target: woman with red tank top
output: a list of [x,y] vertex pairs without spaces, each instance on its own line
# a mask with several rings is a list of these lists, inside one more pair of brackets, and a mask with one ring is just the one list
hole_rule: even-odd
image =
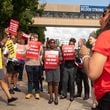
[[91,51],[85,46],[83,46],[80,51],[80,55],[82,56],[84,66],[87,73],[90,79],[94,80],[94,83],[95,95],[98,102],[98,106],[97,109],[100,110],[110,110],[110,4],[105,10],[102,17],[100,18],[101,32],[99,35],[97,40],[95,44],[92,56],[89,55],[89,51]]

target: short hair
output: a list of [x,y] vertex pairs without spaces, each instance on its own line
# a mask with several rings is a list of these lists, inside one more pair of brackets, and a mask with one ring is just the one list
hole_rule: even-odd
[[93,38],[97,39],[97,35],[95,31],[92,31],[89,35],[89,37],[93,37]]
[[105,19],[107,19],[107,23],[105,27],[105,31],[106,29],[110,29],[110,4],[105,8],[105,9],[103,13],[103,18],[106,14],[106,12],[109,12],[107,13],[108,15],[109,13],[108,18]]
[[84,38],[80,38],[81,42],[85,45],[86,45],[86,39]]
[[38,38],[38,34],[35,34],[34,32],[33,37]]
[[76,39],[74,38],[70,38],[69,42],[71,42],[76,43]]
[[49,44],[52,42],[56,43],[55,39],[49,39]]
[[36,38],[38,38],[38,34],[34,33],[31,33],[30,36]]

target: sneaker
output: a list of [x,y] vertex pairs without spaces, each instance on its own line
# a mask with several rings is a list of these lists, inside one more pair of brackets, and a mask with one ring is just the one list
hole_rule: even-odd
[[12,90],[14,89],[11,89],[9,90],[10,94],[14,94],[16,93]]
[[13,97],[9,99],[8,98],[8,103],[10,103],[15,101],[19,98]]
[[16,87],[12,89],[17,92],[21,92],[22,91],[18,88]]
[[39,93],[36,93],[35,95],[35,99],[38,99],[39,101],[40,97]]
[[25,97],[26,99],[30,99],[32,96],[31,92],[30,94],[29,92]]

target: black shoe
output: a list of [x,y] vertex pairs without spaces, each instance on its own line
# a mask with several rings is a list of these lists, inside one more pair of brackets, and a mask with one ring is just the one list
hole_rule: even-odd
[[11,89],[9,90],[10,94],[14,94],[16,93],[12,90],[14,89]]
[[18,81],[23,81],[23,79],[18,79]]
[[71,103],[74,99],[73,97],[70,97],[70,98]]
[[41,88],[40,91],[43,92],[43,88]]
[[77,97],[81,97],[81,95],[79,94],[74,95],[75,99]]
[[10,99],[8,99],[8,103],[10,103],[15,101],[19,98],[13,97]]
[[21,90],[20,89],[16,87],[17,88],[13,88],[13,90],[17,92],[21,92]]
[[60,99],[64,99],[68,97],[63,95],[62,95],[61,94]]
[[91,110],[98,110],[97,107],[95,108],[92,107]]
[[52,104],[53,100],[53,98],[50,98],[48,102],[50,104]]
[[54,103],[56,105],[58,105],[58,98],[55,98]]
[[82,99],[84,100],[88,100],[89,98],[89,96],[86,96]]

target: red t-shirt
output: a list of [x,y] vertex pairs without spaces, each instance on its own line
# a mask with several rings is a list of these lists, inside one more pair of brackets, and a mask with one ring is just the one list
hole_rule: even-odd
[[108,30],[106,31],[101,33],[96,42],[94,49],[94,51],[98,52],[106,56],[107,56],[107,61],[106,61],[101,75],[94,83],[95,92],[96,98],[97,100],[101,99],[104,95],[105,93],[110,92],[110,30]]

